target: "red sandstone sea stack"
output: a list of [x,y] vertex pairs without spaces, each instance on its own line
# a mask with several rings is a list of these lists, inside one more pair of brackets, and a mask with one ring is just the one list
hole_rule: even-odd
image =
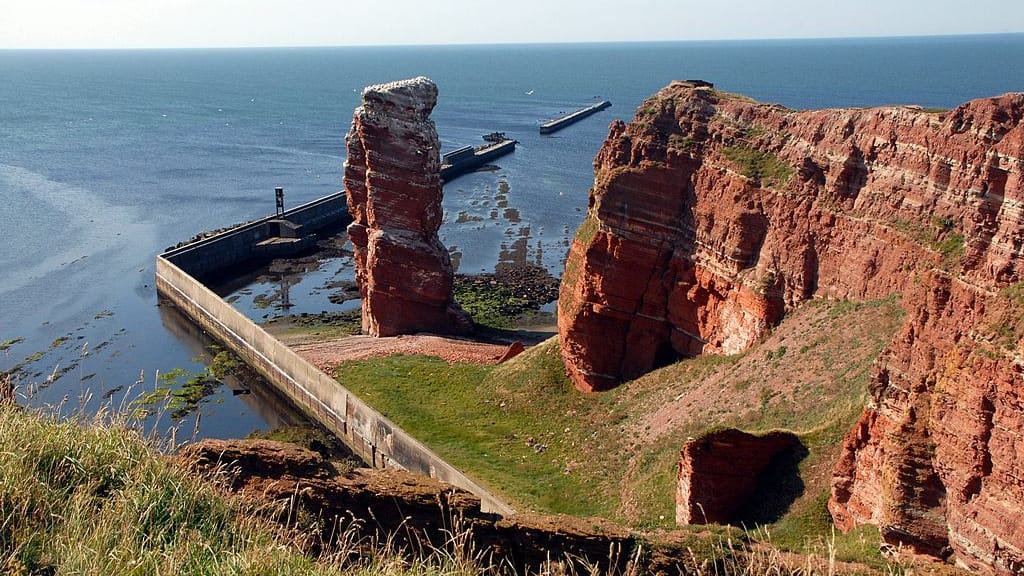
[[798,112],[721,92],[701,82],[675,82],[644,102],[630,124],[616,122],[595,161],[595,180],[588,216],[571,245],[559,300],[559,329],[565,366],[580,390],[605,390],[683,355],[740,352],[754,342],[790,309],[811,298],[868,299],[897,295],[907,311],[904,326],[875,363],[868,406],[847,439],[835,473],[829,509],[840,529],[867,523],[879,525],[886,540],[939,556],[951,555],[971,569],[1007,574],[1024,571],[1024,523],[1018,520],[1024,497],[1024,251],[1024,93],[976,100],[942,113],[906,107]]
[[347,152],[344,180],[349,210],[354,222],[347,229],[354,248],[357,281],[362,299],[362,332],[375,336],[387,336],[420,332],[463,333],[472,331],[472,321],[452,298],[453,269],[448,252],[439,240],[437,233],[442,220],[439,142],[434,124],[429,115],[436,104],[438,89],[428,78],[419,77],[365,88],[362,93],[362,105],[355,110],[351,128],[346,138]]

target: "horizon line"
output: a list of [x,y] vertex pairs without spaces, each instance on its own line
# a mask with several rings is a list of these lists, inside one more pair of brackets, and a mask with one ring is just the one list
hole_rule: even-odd
[[1024,32],[966,32],[961,33],[912,34],[898,35],[828,36],[727,38],[684,39],[626,40],[524,41],[494,42],[453,42],[393,44],[344,44],[220,45],[169,46],[132,46],[68,47],[0,47],[0,51],[150,51],[173,50],[216,50],[279,49],[340,48],[399,48],[484,47],[551,46],[630,44],[685,44],[718,43],[828,41],[859,40],[895,40],[1011,36],[1024,36]]

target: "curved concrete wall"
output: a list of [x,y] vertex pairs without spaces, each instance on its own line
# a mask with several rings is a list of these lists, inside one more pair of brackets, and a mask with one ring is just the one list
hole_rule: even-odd
[[[259,372],[298,407],[335,434],[368,463],[377,468],[396,468],[424,474],[469,491],[480,497],[483,510],[506,515],[514,514],[512,508],[441,458],[329,376],[298,355],[218,296],[190,274],[186,267],[190,264],[198,266],[204,275],[214,271],[208,264],[216,261],[221,268],[238,264],[250,257],[245,250],[236,249],[240,238],[251,236],[251,224],[158,256],[156,262],[157,292]],[[321,217],[323,207],[313,203],[305,206],[313,206]],[[234,262],[227,254],[236,254],[240,260]]]

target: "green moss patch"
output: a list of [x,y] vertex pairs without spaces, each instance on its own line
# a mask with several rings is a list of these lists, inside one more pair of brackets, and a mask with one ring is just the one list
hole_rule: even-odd
[[492,274],[458,275],[454,278],[453,291],[456,302],[465,310],[471,314],[475,323],[486,328],[507,329],[522,323],[544,305],[558,299],[559,281],[542,267],[534,265],[503,266]]
[[195,411],[202,402],[216,393],[223,379],[247,368],[234,354],[217,346],[213,346],[211,350],[214,355],[202,371],[192,371],[179,367],[157,375],[157,388],[142,394],[133,400],[131,406],[133,417],[141,419],[161,410],[166,410],[174,421],[182,419]]
[[794,172],[793,168],[771,153],[747,146],[731,146],[723,149],[722,154],[730,163],[734,164],[742,175],[767,186],[780,187],[788,183]]
[[325,339],[362,334],[361,311],[357,309],[343,312],[326,312],[319,314],[305,314],[284,316],[273,318],[265,322],[263,326],[266,330],[277,337],[287,339],[311,337],[316,337]]
[[24,337],[17,337],[1,342],[0,343],[0,352],[5,352],[15,345],[24,342]]

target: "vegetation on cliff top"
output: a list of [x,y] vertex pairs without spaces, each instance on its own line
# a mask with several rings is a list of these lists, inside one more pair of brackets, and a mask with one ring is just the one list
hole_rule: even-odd
[[[336,374],[350,388],[456,466],[504,496],[515,506],[545,512],[603,516],[639,527],[670,527],[674,525],[675,469],[682,443],[712,426],[732,426],[756,432],[782,428],[797,432],[810,454],[799,464],[803,493],[771,527],[773,542],[793,551],[821,550],[831,526],[824,505],[836,450],[844,433],[852,426],[865,402],[871,363],[895,331],[901,314],[898,302],[890,299],[867,303],[810,302],[789,316],[773,334],[745,353],[732,357],[706,356],[673,364],[614,390],[599,394],[578,394],[566,378],[555,338],[498,367],[451,364],[433,358],[405,356],[344,363]],[[880,563],[877,530],[868,528],[836,539],[838,557]]]
[[727,160],[737,166],[740,173],[744,176],[767,186],[778,187],[784,186],[790,179],[794,172],[793,168],[782,161],[774,154],[748,146],[738,145],[723,148],[722,153]]
[[427,574],[475,575],[479,568],[442,552],[420,562],[391,553],[355,554],[351,545],[331,549],[314,558],[301,548],[302,534],[270,519],[275,513],[264,504],[231,497],[154,451],[153,442],[120,422],[98,419],[57,421],[54,417],[0,405],[0,573],[18,575],[41,574],[209,574],[311,575],[350,574],[399,576]]
[[[103,418],[63,420],[7,404],[0,406],[0,573],[20,576],[33,574],[138,575],[161,574],[252,575],[463,576],[516,572],[492,569],[471,551],[459,547],[460,538],[453,534],[450,550],[426,546],[401,553],[382,545],[341,535],[334,542],[310,542],[303,529],[307,522],[323,522],[286,508],[290,503],[273,503],[232,496],[157,451],[161,444],[126,426],[124,421]],[[845,571],[831,557],[791,558],[770,547],[746,548],[747,536],[719,528],[684,538],[677,543],[685,561],[703,561],[696,574],[832,574]],[[279,520],[284,516],[297,519],[283,526]]]

